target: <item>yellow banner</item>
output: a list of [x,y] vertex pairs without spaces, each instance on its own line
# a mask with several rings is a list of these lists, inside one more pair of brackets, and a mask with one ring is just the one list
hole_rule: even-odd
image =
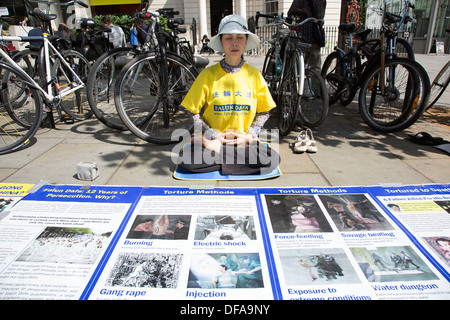
[[[400,209],[396,211],[399,211],[404,213],[419,212],[442,212],[445,210],[433,201],[400,201],[395,203],[396,204],[397,204]],[[391,207],[391,209],[395,211],[395,209]]]
[[140,4],[141,2],[141,0],[91,0],[90,2],[91,6],[109,5],[113,5],[132,4]]
[[[28,194],[28,190],[35,185],[33,184],[29,184],[9,183],[0,183],[0,196],[1,198],[8,197],[15,197],[19,196],[22,197]],[[1,207],[1,202],[0,205]]]

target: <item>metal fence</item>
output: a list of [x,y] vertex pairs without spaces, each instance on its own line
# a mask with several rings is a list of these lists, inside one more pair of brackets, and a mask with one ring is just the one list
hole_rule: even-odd
[[[276,26],[263,26],[256,29],[256,33],[260,39],[261,43],[259,47],[252,52],[253,55],[260,56],[265,56],[270,47],[273,45],[273,41],[274,37],[278,30]],[[326,43],[325,47],[321,48],[321,53],[324,57],[333,51],[338,42],[339,32],[338,27],[334,26],[325,26]]]

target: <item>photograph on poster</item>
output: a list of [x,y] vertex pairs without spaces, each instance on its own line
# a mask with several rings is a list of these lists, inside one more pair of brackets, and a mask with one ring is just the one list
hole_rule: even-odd
[[97,232],[89,228],[74,228],[52,227],[47,227],[25,250],[16,261],[33,262],[66,263],[71,264],[94,264],[102,250],[106,241],[113,232]]
[[448,201],[436,201],[434,202],[438,205],[448,213],[450,213],[450,201],[446,200]]
[[450,237],[446,236],[437,236],[433,237],[425,237],[423,238],[431,249],[438,254],[439,258],[449,267],[450,267]]
[[252,216],[221,215],[208,215],[206,216],[198,216],[195,231],[195,240],[256,240],[256,234],[254,220]]
[[349,248],[357,261],[359,266],[369,282],[383,282],[406,281],[429,280],[437,280],[438,278],[410,246],[390,246],[388,247],[380,247],[366,248],[362,247],[356,248]]
[[386,205],[391,212],[396,213],[422,213],[437,212],[441,212],[445,211],[444,206],[445,208],[445,201],[442,202],[444,205],[439,204],[439,201],[423,200],[403,201],[399,201],[393,202],[388,202]]
[[313,196],[307,195],[265,195],[265,198],[272,227],[274,233],[307,233],[332,232],[332,229],[327,219]]
[[394,230],[393,226],[389,223],[364,194],[354,194],[352,195],[320,195],[319,198],[331,217],[339,231],[361,231],[370,230],[374,231],[381,230]]
[[361,283],[350,261],[342,248],[321,248],[319,249],[298,249],[280,250],[279,254],[286,283],[289,286],[334,284],[342,284]]
[[192,255],[187,288],[201,288],[205,289],[218,288],[263,288],[264,286],[261,268],[260,257],[258,253],[216,253],[212,254],[202,253],[195,253]]
[[137,215],[127,235],[127,239],[146,239],[169,240],[184,240],[188,239],[191,217],[190,215]]
[[14,200],[13,198],[0,198],[0,212],[4,211],[5,210],[11,205],[13,204]]
[[105,283],[105,286],[140,287],[155,288],[177,288],[179,280],[180,270],[183,258],[183,254],[155,253],[128,253],[124,252],[119,255]]

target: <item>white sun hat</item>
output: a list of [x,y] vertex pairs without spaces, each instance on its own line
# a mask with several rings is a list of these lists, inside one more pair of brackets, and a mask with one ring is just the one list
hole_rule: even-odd
[[223,18],[220,23],[218,30],[218,34],[211,38],[211,40],[208,44],[209,47],[216,51],[220,52],[224,52],[221,42],[220,35],[225,34],[247,34],[248,36],[245,48],[245,51],[249,51],[258,47],[260,43],[260,38],[248,30],[247,22],[242,16],[238,15],[228,15]]

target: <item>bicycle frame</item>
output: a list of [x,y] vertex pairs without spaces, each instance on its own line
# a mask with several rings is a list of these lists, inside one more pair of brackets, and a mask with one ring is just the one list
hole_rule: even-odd
[[[298,66],[296,66],[295,71],[295,78],[299,80],[296,82],[297,90],[297,94],[301,96],[303,93],[305,81],[305,70],[306,66],[303,51],[299,48],[297,48],[297,44],[291,42],[291,44],[296,48],[290,49],[292,50],[296,50],[298,53],[298,61],[297,59]],[[286,59],[283,59],[283,66],[281,78],[282,80],[284,77],[284,73],[286,65]],[[288,51],[289,50],[285,50],[285,56],[287,55]],[[293,34],[290,32],[288,36],[291,37]]]
[[[388,56],[393,57],[396,53],[396,43],[398,36],[398,31],[405,21],[409,20],[408,12],[410,8],[414,10],[414,6],[409,0],[405,0],[405,7],[401,16],[398,16],[387,12],[387,1],[383,0],[383,9],[377,9],[371,8],[373,11],[382,13],[382,24],[380,34],[380,49],[381,57],[380,55],[381,63],[381,81],[380,83],[381,87],[381,91],[383,95],[386,93],[385,82],[385,64],[386,58],[385,41],[386,33],[389,32],[393,34],[389,39],[388,50],[389,48]],[[398,17],[401,19],[392,27],[389,26],[389,17]],[[390,78],[390,83],[394,80]]]
[[[160,16],[159,12],[155,11],[148,10],[148,5],[144,10],[143,14],[150,18],[152,22],[147,33],[146,39],[141,53],[150,52],[151,40],[156,35],[155,31],[159,22],[159,16]],[[129,79],[132,81],[130,86],[133,86],[138,76],[142,69],[142,68],[141,64],[138,69],[135,72],[135,76]],[[164,48],[164,52],[165,54],[165,50]]]
[[[7,36],[1,36],[0,41],[43,41],[43,45],[40,51],[40,57],[43,54],[45,66],[46,78],[46,87],[45,89],[40,86],[11,58],[2,50],[0,50],[0,54],[6,61],[21,70],[19,71],[28,78],[32,87],[40,91],[43,96],[46,103],[51,105],[56,101],[62,100],[65,97],[78,90],[85,87],[85,85],[69,64],[52,44],[48,39],[46,35],[42,37],[38,36],[34,37],[21,36],[17,37]],[[59,91],[59,94],[53,96],[51,86],[52,81],[50,58],[50,52],[56,55],[60,60],[70,71],[75,83],[76,83],[75,87]]]
[[[275,57],[276,59],[280,58],[281,43],[280,42],[281,37],[280,34],[280,26],[283,25],[287,26],[289,30],[287,37],[297,38],[296,28],[306,23],[311,22],[319,22],[320,20],[312,17],[308,18],[297,24],[293,24],[289,23],[284,19],[277,14],[273,15],[267,15],[257,12],[256,19],[256,26],[258,18],[261,17],[272,18],[276,21],[272,23],[277,26],[277,35],[275,43]],[[299,54],[299,65],[297,69],[296,67],[296,72],[295,76],[298,80],[296,84],[297,88],[297,93],[301,96],[303,93],[305,79],[304,78],[306,65],[305,64],[304,56],[302,50],[299,48],[300,44],[293,44],[298,52]],[[276,79],[276,83],[280,83],[284,77],[284,73],[286,64],[286,56],[287,52],[286,50],[284,56],[282,60],[282,72],[278,79]],[[302,44],[306,47],[310,47],[310,44]]]

